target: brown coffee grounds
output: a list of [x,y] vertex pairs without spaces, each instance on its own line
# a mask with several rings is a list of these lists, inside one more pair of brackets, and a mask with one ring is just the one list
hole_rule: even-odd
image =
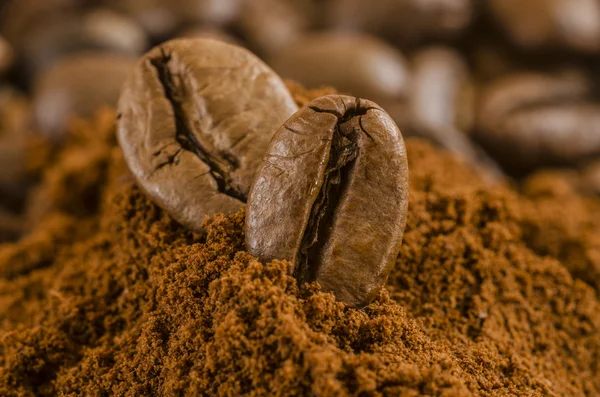
[[549,255],[560,260],[571,272],[575,277],[584,280],[600,291],[600,201],[597,197],[581,194],[589,187],[575,171],[543,171],[529,178],[523,186],[523,194],[527,199],[522,202],[521,209],[524,215],[522,222],[522,229],[529,246],[540,255]]
[[[519,193],[507,186],[489,187],[457,160],[419,140],[407,141],[411,175],[410,213],[402,251],[387,286],[373,304],[361,311],[347,308],[313,284],[299,289],[287,272],[289,263],[278,261],[262,264],[243,251],[243,210],[231,217],[217,216],[206,221],[207,235],[195,235],[181,228],[141,193],[127,172],[114,138],[113,114],[104,111],[94,121],[75,123],[69,142],[48,167],[39,191],[32,199],[30,212],[37,227],[19,243],[0,245],[0,396],[212,395],[427,396],[599,396],[600,304],[593,286],[597,278],[588,271],[599,267],[597,254],[599,199],[584,197],[555,175],[534,175]],[[323,92],[294,89],[300,103]]]

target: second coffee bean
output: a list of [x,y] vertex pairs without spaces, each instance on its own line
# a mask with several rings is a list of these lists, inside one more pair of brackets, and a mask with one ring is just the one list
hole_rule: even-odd
[[373,102],[348,96],[328,95],[312,101],[290,118],[276,133],[257,173],[249,195],[246,223],[246,244],[248,251],[262,260],[287,259],[295,265],[294,274],[300,282],[318,281],[325,290],[333,292],[339,300],[355,307],[361,307],[372,301],[385,282],[398,254],[406,221],[408,200],[408,168],[404,144],[400,131],[387,113]]

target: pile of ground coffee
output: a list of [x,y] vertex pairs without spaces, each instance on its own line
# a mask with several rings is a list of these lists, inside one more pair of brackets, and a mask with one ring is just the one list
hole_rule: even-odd
[[[243,210],[230,217],[216,216],[205,222],[206,235],[192,234],[173,221],[137,188],[124,163],[114,135],[114,113],[104,110],[93,120],[74,123],[67,145],[52,155],[38,192],[32,195],[29,214],[36,226],[19,243],[0,245],[0,396],[93,395],[346,395],[461,396],[540,395],[579,396],[600,394],[599,360],[600,356],[600,302],[594,289],[600,264],[600,199],[582,196],[562,175],[534,174],[520,193],[508,186],[489,187],[472,171],[452,157],[419,140],[407,139],[411,186],[408,223],[401,252],[387,285],[373,304],[362,310],[350,309],[312,284],[299,288],[287,273],[290,262],[260,263],[244,251]],[[292,92],[300,105],[326,91],[307,91],[293,85]]]

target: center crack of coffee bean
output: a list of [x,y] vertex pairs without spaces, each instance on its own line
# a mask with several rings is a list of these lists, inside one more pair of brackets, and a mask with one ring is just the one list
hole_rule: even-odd
[[[362,131],[372,142],[374,138],[362,127],[361,117],[373,108],[360,107],[360,99],[356,103],[352,109],[348,109],[342,117],[338,117],[338,122],[333,134],[329,159],[324,173],[323,182],[320,190],[311,209],[311,213],[299,249],[294,274],[300,283],[309,282],[315,279],[314,267],[309,266],[309,262],[319,254],[327,241],[332,230],[333,219],[340,204],[341,198],[347,188],[351,172],[359,151],[358,143],[359,135]],[[359,132],[356,127],[346,131],[345,124],[349,122],[354,118],[358,118]],[[311,107],[315,112],[336,114],[327,110]]]
[[229,157],[221,158],[215,155],[202,146],[189,127],[189,121],[183,109],[181,98],[185,98],[185,86],[182,84],[178,87],[175,83],[172,72],[169,68],[168,64],[171,58],[169,54],[162,52],[161,57],[150,59],[151,64],[156,70],[165,95],[171,104],[174,113],[176,130],[176,140],[183,149],[192,152],[210,168],[210,173],[216,182],[218,191],[245,203],[247,199],[246,195],[232,186],[232,181],[230,175],[231,170],[236,168],[236,164]]

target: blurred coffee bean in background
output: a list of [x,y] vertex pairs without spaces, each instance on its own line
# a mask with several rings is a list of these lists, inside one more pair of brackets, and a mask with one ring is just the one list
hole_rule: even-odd
[[119,0],[107,0],[106,3],[111,7],[129,16],[138,22],[152,39],[155,44],[168,39],[184,26],[189,25],[202,25],[219,26],[229,24],[238,17],[241,0]]
[[17,45],[19,49],[19,56],[25,69],[26,77],[33,76],[42,73],[63,57],[73,53],[92,50],[110,53],[119,53],[137,56],[144,52],[148,45],[144,31],[132,21],[111,11],[101,9],[70,17],[59,17],[47,20],[40,24],[32,27],[17,40]]
[[401,53],[389,44],[373,36],[353,33],[332,32],[308,35],[283,49],[267,59],[272,67],[283,77],[295,80],[308,87],[317,87],[330,84],[341,92],[370,99],[384,104],[393,100],[402,100],[408,97],[410,89],[410,76],[407,61]]
[[64,58],[35,80],[33,92],[33,115],[36,128],[47,137],[56,142],[60,141],[66,133],[68,121],[74,116],[89,117],[101,106],[115,106],[120,93],[121,86],[137,61],[136,57],[117,54],[108,54],[101,52],[78,53]]
[[527,48],[543,46],[552,47],[565,47],[583,51],[594,52],[600,50],[600,3],[596,0],[526,0],[490,0],[489,5],[494,16],[513,41],[520,46]]
[[380,35],[402,45],[422,41],[426,39],[435,38],[445,40],[460,33],[470,23],[473,12],[473,5],[471,0],[375,0],[368,1],[358,0],[333,0],[331,7],[331,23],[335,28],[358,31],[365,31]]
[[43,1],[35,0],[5,0],[0,9],[1,15],[0,21],[2,34],[17,48],[20,38],[26,34],[31,29],[39,25],[44,21],[53,19],[60,16],[67,16],[74,15],[82,10],[81,1],[75,0],[47,0]]
[[255,0],[244,2],[244,6],[239,21],[239,29],[242,34],[255,50],[262,55],[271,54],[295,41],[299,39],[303,33],[307,30],[309,24],[308,11],[302,8],[301,2],[283,2],[279,0]]
[[129,0],[125,1],[119,0],[107,0],[108,6],[130,17],[140,24],[154,42],[165,40],[174,32],[179,28],[181,24],[180,15],[173,2],[168,2],[164,0]]
[[492,83],[483,90],[479,104],[476,137],[487,150],[511,173],[518,175],[526,173],[537,167],[559,165],[574,165],[588,157],[600,153],[600,107],[591,101],[591,84],[586,77],[578,73],[545,74],[535,73],[519,73],[502,78]]
[[415,53],[411,59],[412,80],[411,78],[412,91],[410,98],[410,110],[414,117],[434,128],[453,127],[466,133],[470,131],[472,125],[474,109],[474,87],[470,80],[468,67],[458,52],[448,47],[427,47]]

